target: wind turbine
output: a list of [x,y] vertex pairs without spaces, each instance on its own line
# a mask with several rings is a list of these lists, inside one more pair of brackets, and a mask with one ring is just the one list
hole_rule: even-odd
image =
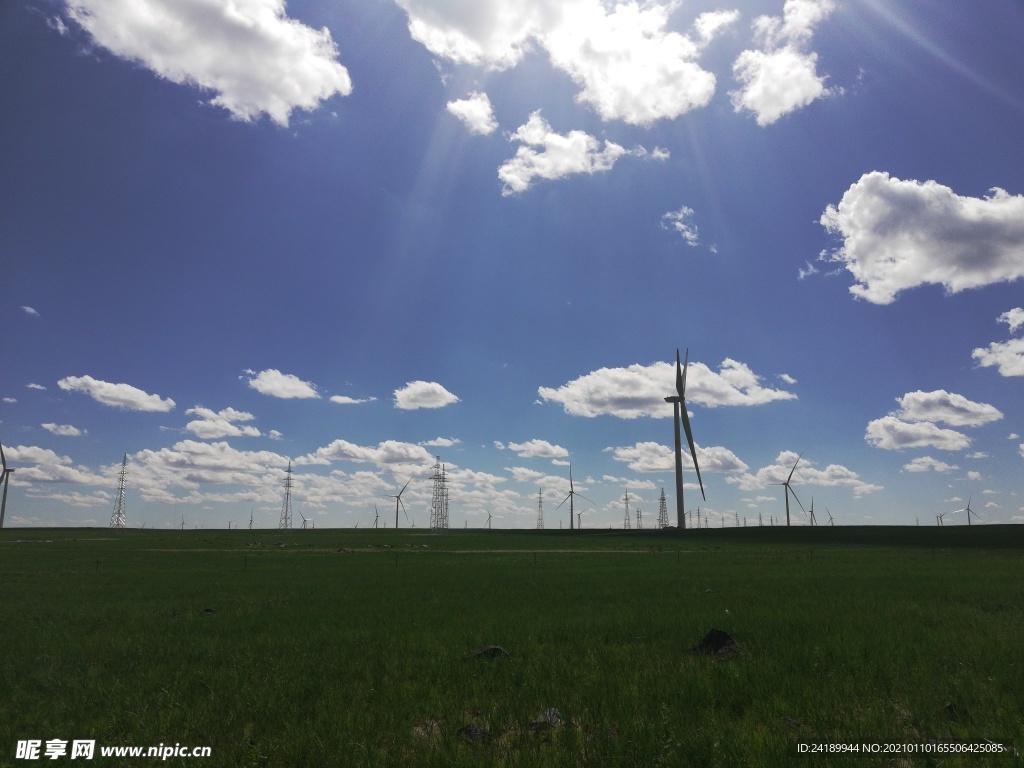
[[674,426],[675,470],[677,517],[677,528],[685,528],[685,522],[683,498],[683,483],[680,420],[682,423],[700,486],[702,497],[706,501],[690,425],[686,408],[685,394],[686,367],[688,363],[688,348],[686,354],[686,365],[680,367],[679,351],[677,347],[676,376],[676,395],[664,398],[666,402],[672,402],[674,410],[673,422]]
[[229,520],[228,523],[228,530],[231,530],[231,526],[234,521],[233,520]]
[[810,520],[812,526],[816,526],[816,518],[814,513],[813,500],[813,495],[812,499],[809,512]]
[[183,517],[183,512],[180,514],[182,515],[181,530],[183,530],[185,526],[184,515]]
[[305,530],[307,527],[308,520],[300,510],[300,517],[301,515],[303,521],[302,525],[302,529]]
[[391,497],[396,498],[396,517],[395,528],[398,529],[398,518],[399,504],[401,504],[403,512],[405,512],[408,521],[408,515],[405,509],[404,502],[401,501],[401,497],[411,481],[411,478],[397,495],[387,495],[390,499]]
[[575,514],[574,507],[574,497],[577,496],[593,504],[593,502],[575,491],[572,477],[571,464],[570,462],[569,468],[570,492],[556,508],[556,512],[567,500],[570,504],[570,529],[572,530],[574,526],[574,518]]
[[0,444],[0,463],[2,463],[2,470],[0,470],[0,481],[3,485],[2,498],[0,502],[0,528],[3,528],[5,514],[8,489],[9,477],[15,470],[7,467],[5,456],[3,452],[2,444]]
[[249,524],[249,530],[253,529],[252,528],[253,522],[253,518],[254,510],[251,509],[251,512]]
[[488,508],[487,527],[487,529],[491,531],[492,514],[490,510]]
[[828,507],[826,505],[826,512],[828,513],[829,519],[828,525],[835,527],[834,526],[834,518],[831,513]]
[[959,511],[965,511],[967,514],[968,525],[971,525],[971,515],[973,515],[977,518],[980,519],[979,515],[970,508],[970,502],[973,496],[969,496],[969,500],[967,505],[964,509]]
[[582,512],[578,512],[577,515],[577,529],[582,529],[582,524],[581,520]]
[[375,511],[374,528],[377,529],[378,527],[379,515],[379,513],[376,502],[375,505]]
[[943,512],[945,513],[942,513],[937,516],[938,524],[940,527],[944,526],[944,518],[947,513],[948,515],[948,512]]
[[790,486],[790,482],[800,459],[803,457],[801,452],[796,460],[786,481],[779,483],[773,483],[771,484],[784,486],[785,490],[785,498],[787,527],[790,523],[789,495],[791,492],[803,511],[802,503]]

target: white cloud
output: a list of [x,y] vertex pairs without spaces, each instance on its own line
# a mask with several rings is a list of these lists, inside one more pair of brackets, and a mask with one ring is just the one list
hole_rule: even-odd
[[882,418],[871,421],[867,427],[865,438],[871,445],[888,450],[900,450],[906,448],[934,447],[943,450],[960,450],[969,447],[971,439],[958,431],[939,428],[935,422],[941,422],[954,426],[980,426],[1003,418],[1003,414],[991,405],[971,401],[959,394],[938,390],[932,392],[914,391],[896,399],[901,408]]
[[[291,374],[282,374],[278,369],[266,369],[248,380],[248,385],[262,394],[285,399],[298,399],[319,398],[320,396],[316,390],[316,386],[310,382],[306,382]],[[252,370],[248,374],[253,375]]]
[[67,456],[61,456],[49,449],[40,448],[36,446],[9,446],[6,450],[7,460],[19,463],[40,464],[67,466],[72,464],[71,458]]
[[966,449],[972,441],[966,435],[949,429],[943,429],[930,422],[908,423],[893,415],[889,415],[872,421],[867,425],[865,440],[875,447],[890,450],[931,447],[949,451]]
[[763,46],[762,50],[744,50],[737,58],[733,66],[734,77],[741,87],[730,93],[737,112],[745,109],[754,113],[758,124],[762,126],[772,124],[784,115],[806,106],[829,92],[825,85],[825,78],[817,74],[817,54],[803,50],[816,26],[829,15],[835,6],[832,0],[786,0],[783,18],[763,16],[755,19],[753,27]]
[[664,229],[674,231],[679,234],[687,245],[694,247],[699,244],[698,229],[692,222],[694,210],[684,205],[679,210],[662,214],[661,225]]
[[325,464],[336,461],[369,462],[381,467],[393,467],[397,465],[432,465],[435,459],[425,448],[419,445],[391,440],[381,442],[375,447],[361,446],[339,439],[324,447],[318,449],[313,453],[295,460],[295,465],[312,464]]
[[32,307],[28,306],[20,306],[21,310],[27,314],[35,317],[39,317],[39,312]]
[[877,170],[864,175],[845,192],[838,206],[828,205],[819,222],[831,233],[839,235],[844,242],[826,258],[843,264],[858,282],[849,289],[856,296],[877,304],[891,304],[900,291],[926,284],[943,285],[949,294],[1024,277],[1024,195],[1013,196],[995,187],[987,198],[957,196],[951,189],[934,181],[899,180]]
[[591,174],[609,170],[621,156],[629,154],[638,154],[639,150],[630,151],[612,141],[605,141],[603,148],[597,138],[576,129],[564,135],[553,132],[551,127],[541,116],[539,111],[534,111],[524,125],[520,126],[509,138],[521,143],[514,157],[504,163],[498,170],[498,176],[504,184],[502,194],[506,196],[525,191],[535,178],[550,179],[560,179],[572,174],[583,173]]
[[30,389],[45,391],[46,387],[42,385],[35,383],[30,383],[25,386]]
[[228,408],[215,412],[209,409],[198,406],[186,411],[186,415],[195,415],[201,418],[190,422],[186,425],[186,429],[202,439],[210,439],[239,436],[260,436],[261,432],[257,428],[247,425],[241,427],[234,423],[252,421],[255,417],[250,413],[238,411],[232,408]]
[[20,484],[47,483],[70,483],[84,485],[100,485],[109,484],[110,480],[83,467],[74,467],[71,458],[67,456],[61,456],[49,449],[40,448],[36,446],[19,446],[8,446],[5,451],[8,462],[33,465],[18,467],[16,477]]
[[802,280],[819,273],[819,270],[812,264],[808,261],[805,261],[806,267],[798,269],[798,280]]
[[410,35],[434,54],[457,63],[466,63],[500,70],[514,66],[529,47],[531,35],[558,16],[558,8],[541,0],[499,0],[466,2],[437,0],[395,0],[408,13]]
[[929,392],[917,391],[908,393],[896,400],[902,408],[893,415],[909,421],[921,421],[942,422],[952,426],[978,426],[1002,419],[1003,415],[998,409],[988,404],[974,402],[961,395],[940,390]]
[[561,458],[566,457],[570,454],[566,449],[560,446],[552,444],[546,441],[537,439],[532,439],[524,443],[514,443],[510,442],[507,447],[511,450],[516,451],[518,456],[524,458],[531,458],[535,457],[544,458]]
[[66,0],[68,16],[85,29],[98,44],[121,58],[137,62],[166,79],[179,84],[193,84],[215,94],[211,102],[228,110],[235,118],[250,121],[264,113],[280,125],[287,125],[293,109],[311,110],[335,94],[348,95],[353,88],[347,71],[337,60],[338,51],[328,29],[315,30],[285,15],[285,0],[188,0]]
[[459,401],[459,398],[447,390],[441,384],[434,382],[414,381],[408,383],[403,387],[394,391],[395,408],[409,410],[428,408],[440,408]]
[[797,380],[793,377],[787,374],[783,373],[784,374],[778,374],[778,378],[789,385],[793,385],[797,383]]
[[1024,308],[1017,307],[1007,311],[1000,315],[997,321],[1005,323],[1008,325],[1011,332],[1015,332],[1024,326]]
[[472,133],[483,135],[491,134],[497,127],[491,103],[487,94],[474,91],[465,99],[451,101],[447,103],[447,110],[463,122]]
[[610,9],[597,0],[565,4],[561,24],[546,31],[541,38],[553,64],[567,73],[581,88],[576,101],[590,105],[604,120],[618,119],[634,125],[647,125],[659,119],[672,119],[693,109],[707,105],[715,92],[716,78],[696,63],[706,43],[739,17],[736,11],[704,14],[697,20],[698,40],[666,29],[673,4],[621,2]]
[[2,402],[6,403],[11,404],[17,403],[17,399],[12,397],[4,397],[3,399],[2,397]]
[[347,396],[336,395],[329,398],[330,402],[343,405],[350,404],[362,404],[375,401],[377,397],[371,397],[363,399],[358,399]]
[[[804,456],[799,463],[791,481],[793,486],[847,487],[851,489],[855,497],[882,490],[884,487],[862,481],[857,473],[841,465],[831,464],[822,469],[814,468],[814,462]],[[726,481],[746,491],[761,489],[781,483],[788,478],[798,457],[797,453],[790,451],[782,451],[773,464],[762,468],[752,475],[748,473],[738,476],[727,477]]]
[[174,401],[150,394],[127,384],[116,384],[95,379],[90,376],[79,377],[71,376],[58,380],[58,385],[62,390],[84,392],[103,404],[132,410],[154,412],[167,412],[173,409],[175,405]]
[[996,366],[1000,374],[1005,377],[1014,376],[1024,376],[1024,339],[1013,339],[1005,342],[993,342],[986,348],[979,348],[972,351],[972,357],[977,360],[980,367],[987,367]]
[[[972,357],[977,360],[980,367],[996,366],[1002,376],[1024,376],[1024,337],[1003,342],[993,342],[986,348],[977,348],[972,351]],[[1024,309],[1014,308],[999,316],[998,321],[1008,323],[1011,332],[1015,332],[1024,325]]]
[[[675,472],[674,453],[673,448],[651,441],[639,442],[632,446],[614,448],[613,453],[615,460],[626,463],[631,470],[637,472]],[[749,467],[732,452],[721,446],[703,448],[699,445],[695,445],[697,455],[702,474],[709,472],[745,472]],[[693,471],[693,459],[685,448],[682,454],[684,470]]]
[[568,74],[581,88],[576,100],[592,106],[604,120],[617,119],[641,125],[663,118],[672,118],[708,103],[715,90],[715,77],[695,63],[707,44],[740,16],[737,11],[718,11],[701,14],[693,24],[697,39],[669,30],[669,16],[677,7],[676,2],[620,2],[611,7],[600,0],[578,0],[556,3],[545,0],[491,0],[467,3],[456,0],[397,0],[408,14],[410,34],[435,55],[457,63],[466,63],[498,70],[515,66],[534,45],[545,49],[552,65]]
[[[568,414],[590,417],[606,414],[629,419],[643,416],[672,417],[672,407],[663,400],[675,392],[675,363],[656,362],[647,366],[635,364],[625,368],[603,368],[580,377],[557,388],[539,387],[538,392],[544,400],[560,403]],[[713,407],[721,405],[758,405],[777,400],[796,399],[795,394],[761,386],[761,379],[744,364],[727,358],[716,373],[702,363],[690,363],[687,374],[687,401]]]
[[929,456],[914,459],[903,467],[904,471],[914,473],[933,471],[943,473],[958,469],[958,466],[944,463]]
[[982,479],[982,473],[975,471],[967,471],[967,478],[973,481],[977,481]]
[[461,443],[461,440],[456,438],[445,438],[440,436],[432,440],[421,443],[424,447],[451,447]]
[[76,437],[84,434],[83,430],[78,429],[72,425],[60,425],[53,423],[45,423],[40,426],[53,434],[61,436],[71,436]]

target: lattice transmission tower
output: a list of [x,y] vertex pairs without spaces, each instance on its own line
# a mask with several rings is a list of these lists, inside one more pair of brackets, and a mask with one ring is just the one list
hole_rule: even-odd
[[537,526],[537,530],[544,530],[543,503],[543,490],[541,487],[538,492],[538,507]]
[[113,510],[110,522],[109,527],[114,528],[126,528],[125,501],[125,493],[127,466],[127,454],[125,454],[119,474],[119,482],[118,491]]
[[279,524],[279,529],[284,529],[288,530],[292,529],[292,513],[291,504],[292,474],[291,463],[289,461],[285,479],[283,503]]
[[640,531],[643,527],[642,514],[641,509],[637,506],[636,513],[636,529]]
[[625,508],[624,523],[624,529],[629,530],[631,529],[631,522],[629,508],[629,504],[628,489],[626,489],[624,497]]
[[436,462],[434,466],[432,503],[431,504],[430,527],[431,532],[437,533],[449,530],[449,515],[448,504],[449,500],[445,468],[440,462],[440,458],[436,456]]
[[665,495],[664,488],[662,488],[659,500],[659,514],[657,526],[658,529],[665,529],[669,527],[669,523],[667,507],[667,503]]

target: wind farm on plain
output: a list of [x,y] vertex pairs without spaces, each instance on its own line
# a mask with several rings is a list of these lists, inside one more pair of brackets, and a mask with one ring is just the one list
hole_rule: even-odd
[[[1024,527],[984,524],[971,506],[936,513],[934,526],[843,526],[824,503],[825,521],[798,496],[801,452],[773,485],[781,489],[777,512],[750,524],[736,512],[712,525],[686,395],[689,355],[676,351],[673,408],[675,497],[659,489],[657,518],[624,488],[621,524],[583,525],[583,515],[597,505],[578,490],[571,462],[565,466],[568,492],[545,510],[545,488],[538,487],[533,529],[496,527],[490,508],[482,526],[451,525],[449,476],[439,456],[430,469],[381,494],[370,518],[350,528],[319,527],[296,504],[292,462],[284,473],[277,527],[229,518],[224,527],[205,527],[179,512],[174,526],[161,529],[133,523],[129,503],[130,461],[124,454],[108,528],[0,529],[0,553],[9,582],[0,622],[22,628],[8,643],[14,666],[4,726],[9,739],[83,732],[109,743],[176,741],[209,745],[218,765],[784,765],[798,759],[806,744],[845,744],[869,764],[895,764],[873,751],[886,744],[914,745],[902,765],[976,765],[979,751],[991,760],[1020,762],[1024,731],[1019,715],[1024,668],[1011,662],[1024,626],[1018,595]],[[407,491],[430,484],[429,524],[406,505]],[[700,500],[688,509],[684,503],[684,438]],[[2,522],[12,473],[0,444],[3,483]],[[847,755],[820,753],[814,764],[844,766]]]

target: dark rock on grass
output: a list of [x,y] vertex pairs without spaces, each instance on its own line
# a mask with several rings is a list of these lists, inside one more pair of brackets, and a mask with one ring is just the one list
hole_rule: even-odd
[[469,741],[476,743],[483,743],[491,740],[491,734],[488,729],[474,723],[468,723],[457,731],[457,735]]
[[532,730],[536,732],[542,732],[550,729],[564,727],[565,721],[560,711],[556,708],[550,708],[545,710],[536,718],[530,721],[529,725]]
[[479,648],[472,652],[471,657],[479,659],[491,659],[509,657],[510,655],[505,649],[497,645],[491,645]]
[[694,652],[713,655],[719,659],[728,658],[743,652],[743,648],[733,637],[723,630],[711,628],[695,647]]
[[216,610],[211,607],[207,607],[202,610],[202,614],[206,616],[211,616],[215,614]]
[[967,708],[962,704],[958,702],[951,702],[945,706],[946,715],[952,720],[961,722],[969,719],[969,714]]

